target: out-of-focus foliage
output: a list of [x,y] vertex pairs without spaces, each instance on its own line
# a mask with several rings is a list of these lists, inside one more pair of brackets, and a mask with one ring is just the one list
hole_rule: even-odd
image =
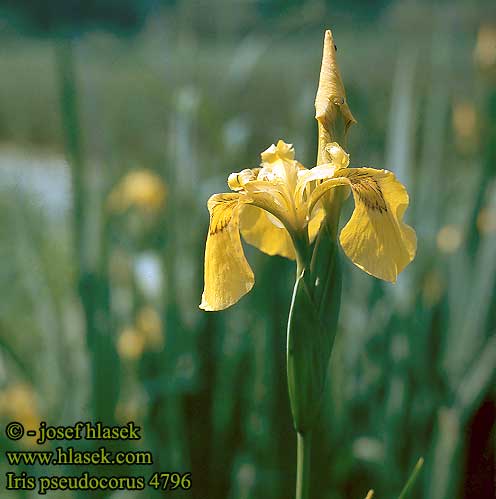
[[[208,36],[221,26],[224,30],[231,19],[235,23],[228,29],[232,33],[249,30],[263,31],[268,29],[268,24],[288,14],[292,17],[297,11],[318,9],[322,12],[331,12],[345,16],[351,7],[357,20],[369,22],[381,15],[385,8],[391,4],[392,0],[377,0],[365,2],[361,0],[346,1],[282,0],[266,0],[246,2],[223,0],[207,2],[184,0],[52,0],[48,3],[43,0],[0,0],[0,12],[17,26],[39,34],[56,35],[62,33],[73,35],[85,30],[105,27],[121,31],[134,31],[140,27],[147,16],[153,15],[165,8],[173,15],[179,11],[188,12],[188,19],[194,30]],[[262,20],[267,21],[265,27]]]
[[63,32],[71,31],[76,33],[85,29],[105,26],[105,27],[123,30],[134,30],[140,26],[151,6],[155,3],[151,0],[143,0],[139,2],[135,0],[104,0],[90,1],[78,0],[52,1],[48,2],[41,0],[1,0],[0,5],[0,12],[17,26],[39,34],[49,34],[53,35]]
[[[0,418],[32,424],[41,418],[55,425],[102,418],[110,423],[134,420],[143,426],[144,440],[136,445],[155,452],[154,470],[192,470],[193,490],[186,498],[290,498],[294,487],[294,443],[285,375],[285,330],[294,273],[293,263],[246,248],[258,283],[244,301],[220,315],[198,311],[202,287],[203,255],[208,216],[205,204],[210,194],[224,190],[227,173],[257,165],[259,152],[281,137],[294,144],[304,165],[315,162],[316,134],[313,105],[318,78],[323,28],[333,28],[349,104],[359,123],[350,132],[348,144],[352,165],[391,169],[408,188],[411,200],[407,221],[417,229],[418,257],[395,286],[372,279],[343,261],[343,306],[320,426],[314,445],[312,489],[321,499],[363,498],[370,487],[381,497],[396,497],[419,455],[425,456],[425,467],[411,497],[431,499],[491,497],[495,411],[496,321],[496,49],[495,16],[490,3],[377,2],[352,8],[320,2],[200,2],[182,0],[153,10],[133,38],[92,27],[73,40],[31,38],[6,29],[2,36],[0,96],[0,274],[4,291],[0,311]],[[1,435],[2,449],[16,447]]]

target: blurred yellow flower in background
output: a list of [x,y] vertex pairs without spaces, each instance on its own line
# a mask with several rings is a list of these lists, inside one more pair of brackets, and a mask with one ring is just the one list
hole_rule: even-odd
[[434,269],[426,274],[423,279],[422,288],[422,296],[424,304],[429,307],[433,307],[439,303],[445,291],[445,284],[444,279],[441,273],[436,269]]
[[139,310],[136,321],[136,326],[143,336],[145,349],[159,351],[164,345],[164,339],[162,327],[162,321],[156,309],[151,306],[144,306]]
[[477,220],[477,227],[480,233],[487,235],[492,234],[496,232],[496,212],[492,211],[490,207],[486,207],[481,209],[478,215]]
[[123,359],[130,360],[135,360],[141,357],[143,353],[144,349],[144,339],[138,330],[132,327],[127,327],[121,331],[118,339],[117,346],[119,354]]
[[452,118],[452,122],[456,145],[461,152],[468,153],[472,152],[478,144],[478,140],[479,136],[478,131],[478,124],[477,113],[474,104],[466,100],[461,101],[456,101],[453,106]]
[[496,24],[485,24],[480,26],[478,33],[476,47],[475,46],[474,57],[476,62],[482,70],[487,70],[496,68]]
[[167,191],[166,186],[159,175],[149,170],[142,169],[129,172],[117,185],[111,192],[108,199],[108,205],[110,210],[114,212],[123,212],[132,207],[138,208],[150,211],[157,211],[165,205]]
[[[38,427],[41,420],[36,394],[32,386],[24,383],[15,383],[0,391],[0,418],[7,420],[17,421],[21,423],[28,429],[34,429]],[[35,445],[35,440],[28,437],[20,440],[19,443],[24,446],[31,447]]]
[[390,171],[367,168],[348,168],[349,156],[336,142],[327,144],[325,150],[331,162],[307,169],[296,160],[293,146],[280,140],[262,153],[260,168],[248,169],[229,175],[228,184],[233,193],[215,194],[209,200],[210,223],[205,252],[205,285],[200,308],[207,311],[222,310],[234,304],[251,289],[254,283],[254,275],[244,255],[240,237],[240,231],[246,241],[269,255],[276,254],[290,258],[305,258],[306,249],[316,236],[325,213],[321,201],[323,196],[336,186],[345,186],[352,192],[355,203],[353,215],[340,234],[341,247],[353,263],[370,274],[393,283],[401,271],[413,260],[416,250],[416,232],[402,221],[409,199],[406,190]]
[[436,240],[439,250],[444,253],[452,253],[456,252],[459,248],[462,242],[462,233],[459,226],[451,224],[449,224],[442,227],[438,232]]
[[140,397],[139,394],[134,394],[134,396],[127,399],[118,403],[115,410],[115,416],[117,421],[121,424],[125,424],[131,421],[137,421],[141,420],[144,416],[144,412],[146,404],[146,400],[144,397]]
[[120,333],[117,344],[119,353],[122,358],[128,360],[134,360],[140,358],[144,351],[158,351],[162,349],[165,343],[163,332],[162,321],[159,314],[155,308],[150,305],[145,305],[139,309],[134,325],[125,327]]

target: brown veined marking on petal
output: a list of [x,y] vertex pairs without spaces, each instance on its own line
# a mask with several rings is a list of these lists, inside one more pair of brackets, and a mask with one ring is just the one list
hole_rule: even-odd
[[229,224],[233,215],[233,211],[239,200],[239,194],[225,194],[223,195],[219,195],[213,203],[209,203],[208,208],[210,212],[210,221],[209,234],[212,235],[216,234],[224,230]]
[[371,177],[368,173],[356,171],[346,176],[350,179],[352,189],[367,208],[377,211],[382,214],[387,212],[388,208],[381,188],[375,178]]
[[[380,187],[381,200],[386,202],[387,212],[381,212],[375,209],[370,209],[354,190],[355,202],[355,209],[350,219],[341,232],[340,237],[341,246],[353,263],[363,270],[374,276],[387,281],[395,282],[399,273],[413,260],[416,250],[416,238],[415,231],[403,221],[403,216],[409,203],[408,193],[405,188],[396,178],[393,173],[387,170],[377,170],[370,168],[350,169],[338,173],[342,175],[355,176],[355,181],[364,180],[364,174],[368,175],[376,180]],[[371,196],[376,195],[373,190],[369,189]]]

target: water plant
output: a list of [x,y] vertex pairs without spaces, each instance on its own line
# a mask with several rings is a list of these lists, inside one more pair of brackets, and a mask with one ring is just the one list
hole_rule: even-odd
[[296,278],[287,327],[287,377],[294,427],[297,432],[297,472],[296,499],[306,499],[309,493],[310,453],[312,434],[319,414],[329,361],[336,333],[341,297],[341,273],[337,243],[338,226],[342,204],[351,192],[356,205],[351,218],[341,231],[339,241],[345,253],[355,265],[373,276],[394,283],[399,273],[413,260],[416,252],[416,235],[414,230],[402,221],[409,202],[408,193],[392,172],[365,167],[350,168],[348,155],[337,140],[343,142],[349,127],[356,121],[350,110],[336,59],[336,49],[331,31],[325,32],[320,80],[315,102],[316,118],[318,125],[317,165],[309,170],[296,160],[293,146],[281,140],[261,153],[261,166],[230,174],[227,183],[232,192],[213,195],[208,202],[210,222],[205,251],[205,283],[200,308],[207,311],[218,311],[233,305],[254,287],[254,275],[243,253],[240,232],[246,241],[269,255],[280,255],[297,261]]

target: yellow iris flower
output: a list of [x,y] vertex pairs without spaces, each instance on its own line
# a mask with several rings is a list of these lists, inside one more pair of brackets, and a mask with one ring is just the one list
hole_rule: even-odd
[[292,259],[306,257],[302,254],[315,238],[325,214],[323,196],[340,185],[353,194],[355,208],[351,217],[340,233],[340,243],[345,253],[353,263],[366,272],[383,280],[394,282],[401,271],[413,260],[416,250],[416,232],[402,220],[409,202],[408,193],[392,172],[365,167],[349,168],[349,155],[335,142],[327,144],[325,148],[327,163],[308,169],[296,160],[293,146],[280,140],[262,153],[260,168],[242,170],[229,176],[228,185],[233,192],[213,195],[209,200],[210,223],[205,252],[205,284],[200,308],[209,311],[222,310],[234,304],[254,286],[254,275],[244,255],[240,235],[250,244],[270,255],[279,255]]

